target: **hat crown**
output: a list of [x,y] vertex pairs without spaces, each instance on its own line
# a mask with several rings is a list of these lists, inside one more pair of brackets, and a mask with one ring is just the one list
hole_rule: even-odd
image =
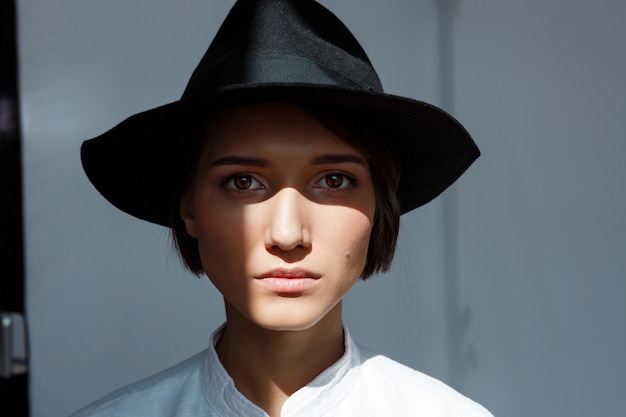
[[381,83],[364,50],[345,25],[327,9],[313,0],[239,0],[232,8],[191,77],[183,94],[183,98],[205,93],[213,90],[261,84],[297,84],[330,85],[383,92]]
[[355,115],[371,133],[387,143],[398,158],[401,171],[398,195],[403,213],[425,204],[437,196],[458,178],[479,155],[478,149],[465,129],[453,118],[442,110],[423,102],[384,93],[377,75],[361,46],[346,27],[331,12],[312,0],[239,0],[233,7],[193,74],[181,99],[132,116],[100,136],[84,142],[81,151],[83,166],[89,178],[102,195],[120,209],[139,218],[166,226],[176,220],[181,189],[189,178],[209,113],[224,107],[263,102],[289,102],[331,109],[342,114]]

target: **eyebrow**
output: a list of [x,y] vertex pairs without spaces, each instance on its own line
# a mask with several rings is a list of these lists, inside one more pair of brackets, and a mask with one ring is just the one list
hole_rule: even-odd
[[356,155],[352,154],[330,154],[318,156],[312,159],[311,163],[315,165],[327,164],[338,163],[343,163],[347,162],[360,164],[364,166],[368,166],[367,165],[364,159]]
[[227,157],[220,158],[214,161],[211,165],[211,167],[217,166],[232,165],[243,165],[252,166],[265,167],[269,165],[269,163],[266,159],[250,157],[236,156],[225,156]]
[[[211,167],[217,166],[234,165],[240,165],[264,167],[270,166],[268,160],[261,158],[238,156],[227,156],[218,159],[211,163]],[[339,163],[356,163],[367,167],[367,165],[364,159],[356,155],[350,154],[328,154],[314,157],[311,161],[311,164],[316,165]]]

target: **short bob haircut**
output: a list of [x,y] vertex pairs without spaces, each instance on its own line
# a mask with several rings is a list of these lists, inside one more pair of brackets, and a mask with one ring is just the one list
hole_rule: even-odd
[[[384,132],[375,132],[366,124],[367,118],[362,115],[352,114],[344,109],[336,109],[304,105],[302,107],[333,133],[360,152],[364,154],[369,164],[375,195],[375,213],[373,227],[370,237],[365,265],[360,277],[363,281],[379,272],[387,272],[391,265],[396,249],[400,218],[400,204],[398,196],[398,187],[400,175],[399,161],[381,138]],[[199,140],[194,153],[189,160],[189,172],[182,178],[188,178],[181,186],[178,192],[173,194],[170,209],[170,227],[172,234],[173,243],[185,267],[198,276],[204,273],[200,258],[197,240],[187,234],[184,223],[180,216],[179,209],[181,196],[188,191],[194,180],[198,154],[207,139]],[[206,123],[202,128],[206,132]]]

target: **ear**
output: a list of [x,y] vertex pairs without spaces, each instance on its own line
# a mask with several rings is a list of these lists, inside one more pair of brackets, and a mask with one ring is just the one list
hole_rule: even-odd
[[179,207],[179,216],[183,221],[185,225],[185,229],[188,235],[196,239],[198,235],[197,230],[197,226],[192,203],[193,198],[190,190],[186,190],[181,196]]

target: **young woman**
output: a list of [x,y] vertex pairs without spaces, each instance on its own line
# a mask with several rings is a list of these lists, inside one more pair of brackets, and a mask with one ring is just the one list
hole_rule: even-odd
[[400,214],[427,203],[457,179],[479,154],[465,129],[443,111],[424,103],[385,94],[375,72],[360,45],[337,18],[313,0],[240,0],[235,4],[191,78],[181,100],[134,116],[82,146],[83,166],[92,183],[110,202],[131,215],[171,228],[180,255],[191,272],[206,275],[223,295],[227,322],[215,331],[207,350],[163,372],[115,392],[78,412],[75,416],[442,416],[491,416],[485,409],[442,383],[355,344],[342,322],[342,299],[357,280],[388,269],[394,254]]

